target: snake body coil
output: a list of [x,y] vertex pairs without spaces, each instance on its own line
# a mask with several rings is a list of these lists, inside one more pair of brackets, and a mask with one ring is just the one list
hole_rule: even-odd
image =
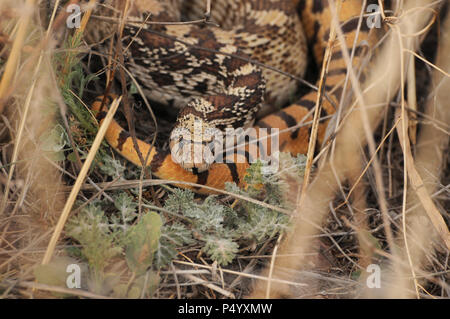
[[[253,60],[299,77],[304,75],[307,59],[306,48],[309,43],[319,66],[322,62],[324,49],[329,38],[331,15],[327,0],[229,0],[213,2],[212,20],[219,23],[222,27],[191,25],[147,25],[137,22],[125,28],[123,42],[126,49],[126,65],[142,86],[149,98],[173,107],[181,108],[174,129],[181,128],[193,133],[192,138],[183,140],[183,144],[193,148],[196,143],[207,144],[214,141],[210,138],[205,140],[205,131],[212,129],[223,131],[228,128],[251,127],[263,103],[278,106],[285,104],[292,96],[298,85],[297,81],[278,72],[253,64]],[[139,151],[145,156],[150,152],[146,165],[150,165],[153,174],[159,178],[194,183],[220,189],[224,188],[226,182],[234,182],[240,186],[252,159],[248,146],[240,153],[234,154],[223,163],[198,163],[186,161],[175,163],[169,151],[162,151],[138,139]],[[257,121],[253,128],[279,129],[279,151],[294,154],[307,152],[311,126],[301,124],[311,121],[317,98],[317,91],[311,91],[295,103]],[[367,43],[371,43],[366,23],[360,23],[361,1],[342,1],[339,12],[340,25],[345,35],[346,45],[353,57],[353,67],[360,65]],[[130,16],[143,22],[151,11],[151,21],[179,21],[182,13],[187,12],[186,17],[198,16],[204,9],[204,1],[136,1],[132,4]],[[334,114],[342,96],[347,67],[344,61],[340,45],[334,43],[324,89],[328,98],[322,100],[322,116]],[[110,145],[131,162],[140,166],[141,162],[129,134],[114,121],[107,130],[106,138]],[[102,105],[103,97],[98,97],[92,106],[100,122],[108,107]],[[328,121],[322,121],[319,127],[317,146],[323,142]],[[200,131],[203,140],[196,137],[195,123],[199,123]],[[192,189],[201,193],[212,192],[199,186]],[[108,95],[106,105],[112,100]]]

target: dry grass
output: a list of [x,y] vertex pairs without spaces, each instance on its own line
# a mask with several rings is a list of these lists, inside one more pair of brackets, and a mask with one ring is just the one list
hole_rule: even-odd
[[[270,241],[258,246],[242,248],[236,261],[224,269],[199,254],[200,247],[178,247],[179,254],[169,268],[159,270],[160,284],[153,297],[162,298],[239,298],[249,295],[255,282],[256,286],[252,296],[321,298],[364,297],[448,298],[450,294],[449,277],[449,191],[450,173],[447,154],[450,130],[448,106],[450,87],[450,17],[427,36],[435,2],[422,0],[417,2],[403,1],[405,6],[390,23],[391,32],[379,54],[379,64],[366,78],[366,82],[359,84],[350,66],[348,80],[355,93],[356,102],[339,122],[337,137],[321,155],[317,174],[311,174],[311,182],[306,182],[293,216],[295,236]],[[64,228],[67,217],[78,212],[71,207],[77,197],[86,203],[102,196],[108,198],[114,190],[140,185],[139,204],[145,196],[153,201],[152,209],[165,213],[161,203],[165,199],[168,181],[148,180],[137,168],[136,181],[107,180],[97,168],[88,170],[103,137],[100,129],[83,163],[77,151],[75,161],[55,159],[48,147],[47,134],[58,123],[66,130],[72,145],[83,138],[70,120],[71,113],[59,88],[75,51],[85,55],[88,50],[82,43],[68,49],[63,44],[68,40],[64,12],[53,14],[53,7],[38,11],[33,0],[5,0],[0,3],[0,122],[1,160],[0,182],[2,191],[0,211],[0,295],[4,298],[59,297],[63,294],[86,298],[106,298],[112,296],[88,290],[72,290],[56,285],[37,283],[34,272],[38,266],[68,255],[68,250],[78,245],[65,237]],[[382,289],[368,289],[366,267],[372,263],[381,265]],[[119,273],[121,281],[132,282],[134,274],[127,271],[123,259],[115,259],[108,267]],[[225,204],[232,198],[260,203],[253,199],[222,192],[221,198]],[[67,54],[60,70],[55,69],[55,55],[62,52]],[[437,48],[425,53],[418,49],[418,39],[426,41],[428,47]],[[342,42],[342,30],[334,24],[337,40]],[[90,20],[87,13],[82,21],[81,33]],[[88,70],[89,58],[85,58],[83,67]],[[310,151],[308,159],[311,166],[314,157]],[[291,213],[282,208],[270,207],[281,212]],[[104,82],[96,93],[102,93]],[[435,52],[438,59],[430,61]],[[263,265],[269,267],[260,274]],[[349,66],[351,60],[344,54]],[[72,94],[78,95],[77,87]]]

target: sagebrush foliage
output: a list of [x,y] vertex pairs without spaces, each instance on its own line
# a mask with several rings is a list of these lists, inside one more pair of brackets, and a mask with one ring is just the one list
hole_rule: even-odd
[[[133,271],[143,273],[148,269],[159,269],[168,265],[177,256],[177,249],[188,246],[201,247],[201,251],[212,260],[223,266],[227,265],[233,261],[241,247],[254,247],[274,237],[288,227],[289,216],[255,203],[241,200],[232,207],[228,204],[221,202],[218,196],[208,196],[205,200],[197,199],[194,193],[189,190],[175,188],[165,201],[163,210],[185,218],[167,221],[165,215],[147,211],[142,216],[138,216],[138,205],[135,198],[124,192],[117,192],[113,197],[114,201],[113,205],[106,200],[96,200],[82,209],[68,224],[68,234],[82,245],[81,254],[97,272],[102,271],[110,258],[124,254],[128,264]],[[263,164],[259,162],[250,166],[246,179],[247,189],[241,189],[232,183],[227,185],[227,191],[249,197],[279,207],[283,207],[283,189],[285,185],[278,175],[261,175]],[[281,166],[281,172],[286,169],[297,172],[304,164],[304,160],[283,156],[282,163],[289,162],[289,167]],[[105,166],[116,164],[107,159]]]

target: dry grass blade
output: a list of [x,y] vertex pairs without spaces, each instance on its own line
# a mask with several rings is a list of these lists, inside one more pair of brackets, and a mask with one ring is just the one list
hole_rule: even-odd
[[[260,280],[269,281],[269,280],[276,283],[289,284],[295,286],[301,287],[308,286],[305,284],[292,281],[280,280],[281,279],[271,278],[267,277],[258,275],[243,273],[245,272],[240,272],[227,269],[222,269],[221,271],[225,273],[231,274],[248,278],[251,278]],[[174,263],[191,266],[194,267],[210,269],[212,270],[214,268],[211,266],[205,265],[175,260]]]
[[[448,249],[450,250],[450,234],[445,222],[439,211],[436,207],[426,189],[421,177],[417,171],[414,163],[414,159],[412,155],[409,139],[407,135],[405,135],[401,125],[397,127],[397,132],[403,151],[405,155],[406,169],[408,173],[408,176],[413,188],[422,204],[424,209],[431,221],[440,237],[443,241]],[[400,111],[398,108],[397,117],[405,116],[405,122],[408,123],[406,112],[400,115]]]
[[[332,49],[336,38],[336,24],[332,23],[330,30],[330,33],[328,41],[325,52],[324,60],[321,71],[319,83],[318,90],[317,98],[315,106],[310,138],[309,139],[307,155],[307,163],[306,163],[304,179],[301,189],[299,189],[298,200],[296,204],[297,208],[301,206],[304,199],[304,195],[309,184],[309,182],[314,155],[314,151],[316,146],[319,124],[319,120],[322,107],[321,103],[323,98],[326,76],[332,53]],[[339,13],[341,4],[341,1],[338,1],[337,8],[336,17],[339,17]],[[330,3],[331,6],[331,0]]]
[[[415,60],[411,58],[409,61],[407,79],[408,84],[407,88],[408,92],[407,93],[408,105],[411,110],[417,111],[417,102],[416,83],[415,64]],[[417,124],[417,114],[413,112],[407,116],[411,116],[409,127],[409,136],[413,145],[416,144]]]
[[35,5],[36,0],[27,0],[26,5],[25,3],[24,13],[21,18],[19,24],[18,32],[13,44],[10,55],[7,61],[4,73],[0,82],[0,114],[3,113],[4,104],[4,100],[7,96],[11,85],[12,80],[16,71],[17,66],[20,60],[21,52],[27,34],[28,28]]
[[220,293],[225,296],[232,299],[236,299],[235,298],[234,294],[211,283],[209,283],[206,281],[191,274],[183,274],[181,275],[192,281],[198,284],[201,284],[215,291]]
[[[88,22],[92,14],[92,11],[96,4],[97,0],[90,0],[88,4],[88,9],[84,15],[81,21],[80,26],[76,31],[72,39],[71,47],[74,47],[75,41],[80,38],[83,34],[86,28]],[[71,56],[67,54],[66,59],[63,67],[62,74],[62,75],[66,75],[68,72],[68,70],[70,63]],[[60,77],[64,79],[64,76]]]
[[[15,72],[17,64],[19,63],[20,55],[28,26],[31,18],[31,14],[34,8],[34,0],[28,0],[26,4],[27,14],[23,16],[19,26],[19,31],[9,58],[0,85],[0,113],[1,115],[3,105],[1,102],[6,96],[7,90],[11,84],[12,72]],[[44,55],[44,51],[40,50],[39,56],[33,75],[31,86],[27,94],[23,114],[21,118],[18,133],[14,147],[12,158],[12,164],[9,171],[8,178],[5,189],[5,194],[0,204],[0,214],[1,216],[6,207],[10,188],[10,183],[14,173],[15,166],[18,156],[19,148],[21,144],[26,122],[30,108],[31,103],[38,78],[38,75]],[[47,41],[56,12],[56,5],[44,40]]]
[[[108,185],[110,183],[98,183],[97,186],[103,187],[107,185],[109,186],[108,189],[124,189],[138,187],[140,184],[143,187],[169,184],[180,185],[185,185],[191,187],[201,187],[210,191],[230,196],[259,205],[273,210],[282,213],[290,215],[291,213],[289,210],[272,205],[252,198],[248,196],[237,194],[220,189],[207,186],[199,184],[181,181],[173,180],[149,179],[147,180],[125,181],[120,181],[116,183],[118,185]],[[93,186],[89,185],[83,185],[82,189],[89,190],[94,190]]]
[[80,189],[100,145],[108,128],[121,101],[121,96],[118,99],[114,100],[103,122],[98,131],[91,148],[84,163],[68,198],[61,214],[42,261],[42,264],[48,264],[50,261],[61,233]]
[[[442,169],[445,159],[445,150],[448,146],[449,134],[430,123],[423,123],[418,139],[414,159],[405,130],[406,122],[398,130],[399,139],[405,156],[405,169],[408,173],[409,181],[407,199],[404,198],[403,209],[408,205],[408,210],[403,212],[403,241],[410,266],[414,267],[410,272],[424,274],[429,277],[437,275],[435,273],[429,274],[429,270],[427,271],[429,260],[434,258],[434,246],[441,241],[445,244],[435,246],[442,247],[448,251],[448,230],[435,204],[429,194],[434,194],[439,187],[438,179],[442,174]],[[450,123],[450,118],[447,108],[450,90],[450,79],[444,70],[450,69],[450,61],[447,56],[450,49],[450,16],[447,16],[442,28],[442,40],[438,52],[436,63],[433,67],[432,81],[434,88],[431,93],[425,111],[427,118],[440,120],[444,126]],[[396,276],[391,284],[395,287],[415,286],[417,296],[419,289],[430,295],[419,282],[424,278],[416,275],[412,279]],[[401,115],[397,111],[397,117],[407,119],[404,106]],[[422,61],[429,65],[432,64],[421,57]],[[410,49],[404,51],[411,53]],[[441,284],[443,288],[446,284]]]
[[[350,79],[360,107],[349,115],[337,136],[333,163],[326,163],[320,169],[315,180],[305,194],[304,204],[300,207],[299,216],[291,236],[284,241],[280,248],[280,254],[297,254],[297,258],[286,258],[275,263],[274,278],[286,278],[286,274],[281,269],[298,269],[306,267],[305,260],[301,256],[313,246],[311,238],[315,235],[328,211],[330,201],[332,201],[344,177],[334,174],[335,171],[350,172],[353,168],[354,160],[361,151],[361,145],[365,145],[369,142],[372,156],[376,149],[373,138],[372,131],[382,118],[383,109],[366,107],[372,105],[378,105],[391,99],[397,91],[401,80],[400,71],[401,58],[398,52],[402,53],[397,37],[391,33],[386,39],[386,44],[381,52],[378,52],[369,74],[361,86],[362,90],[357,90],[360,86],[355,78],[354,72],[350,69]],[[410,17],[403,16],[397,23],[403,34],[414,34],[429,23],[429,18],[428,14],[423,14],[412,23]],[[431,0],[404,3],[404,10],[431,5]],[[273,296],[289,294],[289,287],[281,284],[273,285]],[[266,287],[265,283],[259,283],[253,296],[260,297],[265,295]],[[385,198],[378,203],[384,204],[385,228],[388,218],[387,214],[388,210]],[[386,230],[389,237],[390,248],[395,249],[393,234]],[[415,50],[415,46],[409,41],[405,41],[404,49]],[[377,183],[377,192],[384,192],[380,179]],[[348,52],[345,48],[342,55],[350,65]],[[337,30],[338,38],[342,37],[342,30]],[[381,179],[381,170],[378,175]],[[264,272],[268,273],[269,269]]]
[[[333,44],[335,40],[335,28],[333,24],[330,29],[330,33],[325,53],[324,62],[321,71],[318,89],[318,93],[314,110],[313,118],[309,140],[307,155],[307,159],[304,176],[302,187],[298,189],[296,205],[296,209],[293,215],[294,217],[298,213],[298,209],[302,206],[305,199],[306,190],[308,186],[311,173],[314,156],[314,151],[316,146],[320,117],[322,106],[322,100],[324,95],[324,91],[326,76],[331,57]],[[269,278],[265,294],[265,298],[270,298],[271,284],[272,283],[271,279],[273,274],[273,270],[278,249],[280,242],[283,240],[282,235],[278,238],[276,247],[273,251],[268,276]],[[339,8],[341,3],[339,0]]]
[[114,299],[107,296],[100,295],[79,289],[73,289],[56,286],[54,286],[43,284],[31,282],[18,282],[16,285],[23,288],[29,288],[35,290],[40,290],[49,292],[53,293],[66,294],[70,296],[74,296],[93,299]]

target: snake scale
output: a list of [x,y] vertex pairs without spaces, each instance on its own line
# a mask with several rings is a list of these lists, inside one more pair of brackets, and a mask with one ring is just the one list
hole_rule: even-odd
[[[321,66],[329,35],[332,18],[328,0],[228,0],[212,2],[211,19],[221,27],[207,25],[183,24],[168,25],[162,24],[144,25],[138,22],[125,27],[123,41],[126,52],[126,65],[150,98],[166,105],[180,109],[175,127],[186,128],[192,132],[194,120],[200,122],[202,131],[212,127],[221,130],[240,127],[275,128],[280,129],[279,142],[280,151],[294,155],[307,152],[311,126],[298,124],[311,121],[318,94],[316,90],[312,90],[294,103],[260,119],[254,123],[256,115],[264,103],[279,107],[285,105],[298,87],[298,82],[292,78],[251,62],[256,61],[299,77],[304,75],[307,62],[307,46],[311,48],[317,64]],[[158,149],[141,140],[136,140],[140,151],[145,156],[153,174],[158,178],[193,183],[223,190],[226,182],[234,182],[238,185],[244,185],[244,177],[251,161],[247,150],[224,163],[198,164],[186,162],[175,163],[169,150]],[[353,56],[353,68],[361,65],[370,38],[368,25],[361,21],[362,1],[357,0],[333,1],[339,5],[339,23],[344,34],[347,48]],[[151,0],[143,1],[136,0],[131,2],[130,16],[142,21],[150,15],[151,21],[176,21],[204,14],[204,0],[184,1],[180,0],[160,1]],[[331,49],[331,55],[324,87],[327,97],[322,100],[321,118],[334,114],[342,97],[347,69],[340,46],[336,40]],[[109,144],[124,157],[136,165],[141,166],[141,161],[129,133],[113,120],[108,129],[105,137]],[[92,110],[97,113],[97,120],[101,122],[113,98],[99,96],[92,105]],[[319,124],[317,145],[321,145],[325,139],[328,120]],[[199,193],[211,193],[210,189],[180,185],[190,188]],[[189,147],[198,142],[194,139],[185,142]]]

